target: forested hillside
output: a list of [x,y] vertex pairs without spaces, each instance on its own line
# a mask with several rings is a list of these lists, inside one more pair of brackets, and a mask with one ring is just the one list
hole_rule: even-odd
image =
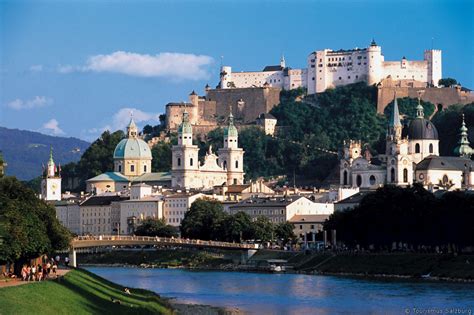
[[69,162],[79,160],[81,156],[89,146],[88,142],[75,138],[58,137],[46,135],[36,132],[0,127],[0,148],[8,165],[6,169],[7,175],[12,175],[21,180],[29,180],[40,175],[42,168],[42,164],[46,164],[49,158],[50,146],[53,146],[55,162],[63,165]]

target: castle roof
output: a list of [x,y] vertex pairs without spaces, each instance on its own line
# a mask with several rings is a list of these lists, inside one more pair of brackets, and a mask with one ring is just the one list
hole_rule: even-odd
[[263,70],[263,72],[276,71],[281,71],[285,68],[280,65],[274,65],[270,66],[266,66]]

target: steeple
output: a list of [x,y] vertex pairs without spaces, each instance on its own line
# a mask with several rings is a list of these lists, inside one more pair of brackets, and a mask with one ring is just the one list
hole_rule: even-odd
[[286,63],[284,55],[282,54],[280,62],[280,66],[283,68],[287,67],[286,66]]
[[464,114],[462,114],[462,125],[460,129],[460,134],[461,138],[458,142],[459,145],[455,148],[454,152],[455,154],[465,158],[470,158],[473,153],[474,155],[474,150],[470,147],[468,137],[468,128],[467,128],[465,123]]
[[233,107],[229,106],[229,121],[228,125],[224,130],[224,148],[237,148],[238,136],[238,131],[234,124],[234,118],[232,112],[232,108]]
[[370,45],[371,46],[377,46],[377,45],[374,38],[373,37]]
[[128,138],[136,138],[138,134],[138,129],[133,119],[133,112],[131,112],[130,115],[131,118],[129,123],[127,127],[127,130]]
[[402,129],[402,125],[401,123],[399,111],[397,97],[396,98],[396,93],[394,93],[394,99],[392,111],[389,123],[389,135],[394,137],[392,138],[395,139],[401,139]]
[[187,111],[186,106],[183,115],[182,122],[178,128],[178,144],[181,145],[192,145],[192,126],[189,120],[189,114]]
[[46,177],[55,177],[56,169],[56,167],[53,158],[53,149],[51,145],[50,148],[50,154],[47,166],[47,173]]
[[417,113],[415,114],[417,115],[416,118],[424,118],[424,110],[422,105],[421,104],[421,91],[418,91],[418,104],[416,108]]

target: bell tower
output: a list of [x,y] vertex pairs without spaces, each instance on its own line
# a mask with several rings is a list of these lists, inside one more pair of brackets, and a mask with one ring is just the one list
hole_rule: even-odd
[[53,150],[50,146],[50,155],[46,170],[43,169],[43,177],[41,185],[41,199],[48,201],[61,201],[61,185],[60,166],[57,168],[53,159]]
[[244,184],[243,157],[244,153],[243,149],[238,147],[238,132],[235,126],[231,107],[230,109],[229,118],[229,122],[228,126],[224,129],[224,148],[219,149],[218,153],[219,159],[219,164],[227,173],[227,185],[238,184]]

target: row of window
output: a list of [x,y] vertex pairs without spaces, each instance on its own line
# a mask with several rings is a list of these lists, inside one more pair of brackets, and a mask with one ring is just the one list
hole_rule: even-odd
[[[133,164],[131,165],[130,166],[130,172],[135,172],[135,165]],[[122,172],[122,165],[118,165],[118,172]],[[143,165],[143,172],[147,172],[147,165]]]

